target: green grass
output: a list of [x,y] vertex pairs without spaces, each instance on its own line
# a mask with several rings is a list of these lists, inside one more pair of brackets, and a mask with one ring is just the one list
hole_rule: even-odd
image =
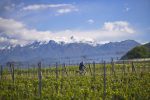
[[[68,66],[66,67],[66,71],[62,71],[62,67],[58,67],[58,76],[59,76],[56,80],[56,71],[55,67],[51,68],[42,68],[42,93],[41,98],[38,94],[38,69],[31,68],[27,70],[28,69],[18,70],[20,69],[15,69],[15,79],[14,84],[11,77],[11,74],[6,70],[8,69],[4,69],[2,78],[0,81],[0,100],[8,100],[12,99],[17,100],[31,100],[35,99],[40,100],[38,99],[48,100],[46,99],[53,100],[71,100],[69,99],[76,100],[99,100],[103,99],[104,93],[103,94],[104,89],[103,70],[103,65],[97,64],[96,63],[95,72],[95,78],[93,75],[93,67],[91,63],[91,71],[90,73],[90,69],[87,64],[86,67],[86,71],[85,75],[79,75],[81,74],[75,72],[78,70],[78,66]],[[115,64],[115,73],[112,72],[112,66],[109,64],[106,65],[106,100],[112,100],[110,99],[119,100],[149,100],[150,98],[150,67],[150,63],[136,63],[135,66],[136,72],[132,72],[131,64],[125,64],[125,70],[123,70],[123,65],[121,64]]]

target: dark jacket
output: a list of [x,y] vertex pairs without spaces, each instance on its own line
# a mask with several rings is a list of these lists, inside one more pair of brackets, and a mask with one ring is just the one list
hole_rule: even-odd
[[82,71],[83,71],[85,67],[82,61],[79,66],[79,70]]

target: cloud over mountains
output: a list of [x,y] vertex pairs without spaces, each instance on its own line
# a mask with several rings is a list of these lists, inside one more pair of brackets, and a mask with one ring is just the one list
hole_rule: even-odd
[[100,28],[96,30],[82,31],[84,30],[64,30],[55,32],[49,31],[51,30],[45,31],[40,31],[36,29],[31,29],[24,24],[24,23],[17,21],[13,19],[8,19],[0,17],[0,43],[2,44],[7,42],[7,43],[15,45],[20,44],[20,45],[24,45],[34,41],[45,41],[54,40],[56,41],[73,42],[71,38],[73,36],[76,41],[94,41],[99,42],[106,41],[120,37],[121,38],[125,38],[126,36],[133,35],[134,32],[135,34],[135,31],[128,22],[124,21],[105,22],[103,26]]

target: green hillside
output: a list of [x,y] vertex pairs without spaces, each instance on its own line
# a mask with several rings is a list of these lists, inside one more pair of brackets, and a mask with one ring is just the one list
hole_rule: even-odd
[[141,58],[150,58],[150,43],[145,44],[140,46],[138,46],[134,48],[128,52],[127,51],[127,55],[126,53],[121,59],[128,59]]

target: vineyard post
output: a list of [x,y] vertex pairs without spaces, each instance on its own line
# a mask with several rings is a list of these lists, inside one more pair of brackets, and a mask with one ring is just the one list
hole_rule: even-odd
[[62,66],[62,71],[61,84],[61,92],[62,94],[63,86],[63,81],[64,75],[65,69],[64,71],[65,65],[65,63],[63,63]]
[[63,63],[62,66],[62,79],[64,77],[65,67],[65,63]]
[[135,69],[134,63],[132,61],[132,72],[136,72]]
[[33,67],[33,77],[35,78],[37,73],[37,69],[36,71],[35,65],[31,66]]
[[48,64],[47,67],[48,65],[47,70],[47,75],[49,75],[49,71],[50,69]]
[[29,77],[29,63],[28,65],[27,63],[28,69],[27,68],[28,71],[27,72]]
[[47,70],[45,66],[44,67],[44,72],[43,72],[47,77]]
[[19,67],[22,65],[20,64],[16,66],[17,70],[17,75],[19,75],[18,71],[19,73]]
[[112,67],[112,72],[115,76],[115,71],[113,58],[112,59],[111,63]]
[[45,73],[47,77],[48,74],[48,69],[46,64],[45,69]]
[[1,78],[2,80],[3,71],[3,67],[4,66],[0,65],[1,68],[0,73]]
[[[56,71],[55,69],[56,77],[56,82],[58,83],[58,63],[56,61]],[[57,83],[56,85],[55,89],[56,87],[56,91],[58,94],[58,85]]]
[[[129,75],[130,71],[130,66],[128,66],[127,68],[127,72]],[[130,65],[130,62],[128,62],[128,65]]]
[[49,63],[49,69],[48,67],[49,71],[47,72],[51,73],[51,69],[50,71],[51,67],[51,65]]
[[95,74],[96,76],[95,71],[96,71],[95,66],[95,62],[93,60],[93,76],[95,81]]
[[11,63],[8,63],[10,67],[10,70],[13,83],[14,83],[14,64],[10,62]]
[[122,73],[126,74],[125,73],[125,69],[126,65],[125,67],[125,61],[123,59],[123,62]]
[[66,65],[64,63],[64,72],[65,70],[67,77],[68,75],[66,68]]
[[55,69],[56,75],[56,81],[58,78],[58,63],[56,61],[56,71]]
[[38,82],[39,80],[38,85],[39,89],[38,90],[38,94],[40,97],[41,99],[41,95],[42,85],[42,77],[41,66],[41,62],[39,62],[38,65]]
[[92,77],[92,71],[91,70],[90,63],[88,64],[91,75]]
[[12,62],[12,77],[14,83],[14,64]]
[[104,75],[103,79],[104,83],[104,89],[103,94],[104,92],[103,99],[104,100],[105,100],[106,96],[106,62],[104,60]]

